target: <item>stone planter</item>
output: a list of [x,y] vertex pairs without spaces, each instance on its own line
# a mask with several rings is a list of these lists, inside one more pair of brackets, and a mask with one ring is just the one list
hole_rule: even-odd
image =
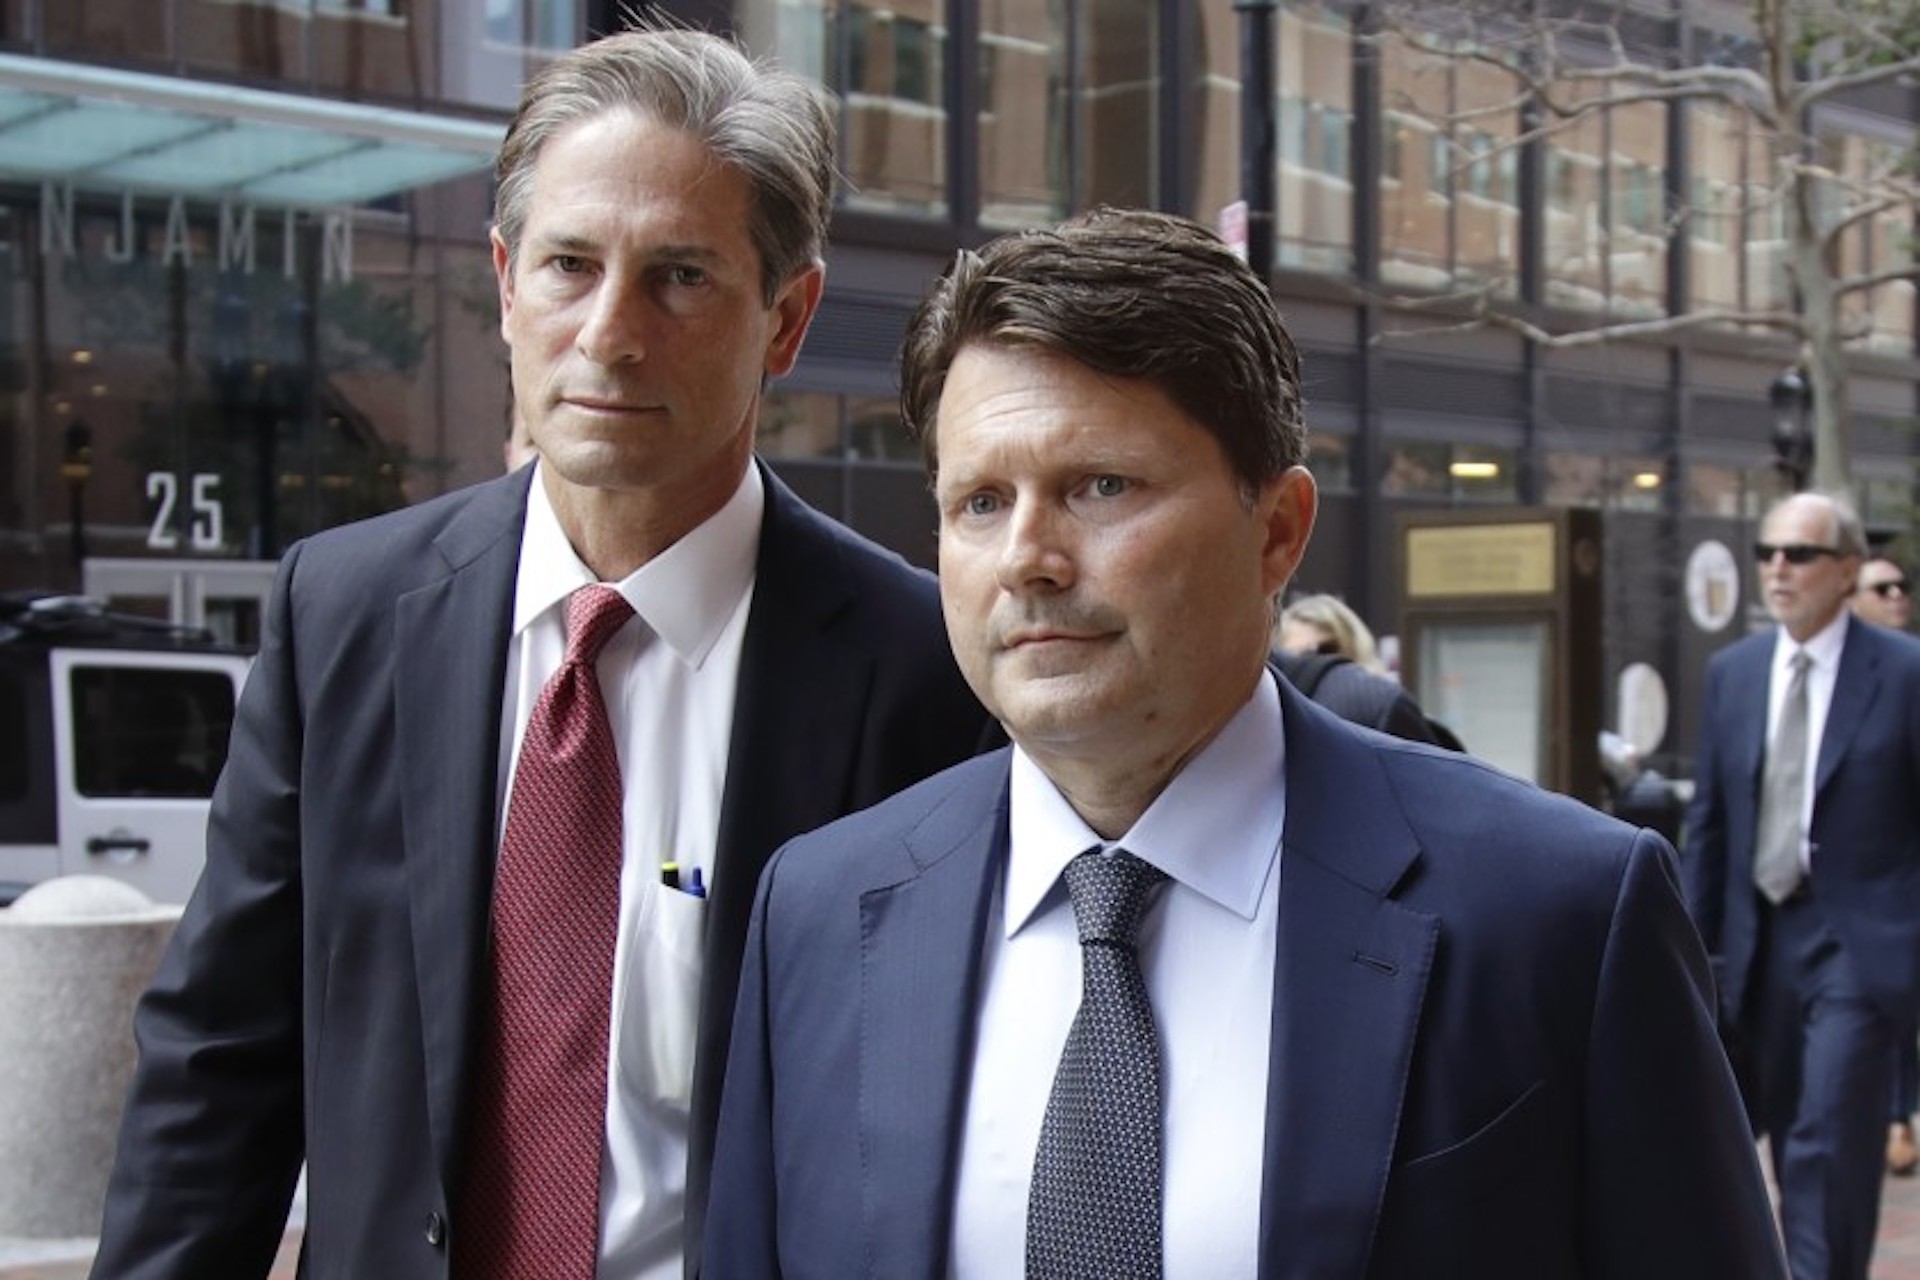
[[96,1235],[123,1104],[136,1059],[131,1017],[138,998],[151,981],[182,908],[155,905],[139,891],[103,876],[69,876],[41,883],[0,912],[0,1236],[59,1238]]

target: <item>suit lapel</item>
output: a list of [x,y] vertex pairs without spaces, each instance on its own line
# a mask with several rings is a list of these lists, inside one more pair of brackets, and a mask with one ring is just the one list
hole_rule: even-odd
[[951,1211],[979,995],[981,950],[997,878],[1006,858],[1008,751],[984,761],[909,835],[898,876],[878,882],[861,895],[861,1041],[858,1097],[864,1225],[869,1274],[884,1277],[942,1274],[950,1248]]
[[1736,667],[1730,671],[1736,691],[1741,688],[1757,690],[1757,695],[1736,697],[1733,703],[1737,720],[1735,733],[1731,739],[1737,752],[1735,776],[1743,781],[1747,789],[1746,796],[1736,798],[1751,813],[1757,806],[1768,743],[1767,728],[1775,635],[1771,630],[1757,637]]
[[526,478],[518,476],[480,491],[434,542],[449,567],[447,576],[400,597],[396,605],[394,689],[401,800],[431,1128],[444,1184],[449,1177],[478,976],[484,952],[491,888],[502,690],[526,494]]
[[[745,942],[755,889],[764,866],[779,844],[845,814],[852,800],[850,774],[857,734],[814,730],[862,721],[872,677],[872,658],[841,635],[840,622],[848,610],[853,588],[825,522],[762,465],[767,498],[750,613],[743,639],[704,947],[704,978],[691,1099],[692,1116],[688,1163],[690,1187],[702,1187],[708,1175]],[[689,1239],[697,1241],[704,1218],[704,1195],[697,1189],[688,1199]]]
[[1878,650],[1868,624],[1849,621],[1831,700],[1823,725],[1821,747],[1815,778],[1815,801],[1817,805],[1819,791],[1830,781],[1860,725],[1869,717],[1879,689]]
[[1337,727],[1282,684],[1287,742],[1287,822],[1283,845],[1261,1226],[1262,1277],[1364,1274],[1392,1162],[1398,1121],[1439,926],[1438,918],[1407,909],[1391,896],[1418,856],[1417,844],[1373,749]]
[[811,525],[811,514],[779,480],[763,469],[767,498],[751,611],[744,637],[720,821],[707,938],[707,991],[726,996],[728,1004],[703,1010],[702,1028],[730,1026],[731,1004],[755,888],[766,861],[784,840],[827,823],[846,811],[850,791],[849,772],[856,734],[812,731],[814,727],[856,723],[862,715],[871,678],[871,658],[836,634],[835,619],[846,610],[851,588],[835,547]]

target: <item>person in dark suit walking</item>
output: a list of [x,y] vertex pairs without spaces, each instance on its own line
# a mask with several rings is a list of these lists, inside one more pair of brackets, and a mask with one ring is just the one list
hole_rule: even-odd
[[[517,402],[538,459],[510,476],[300,543],[284,557],[212,810],[206,870],[136,1021],[140,1049],[93,1274],[115,1280],[265,1276],[303,1159],[309,1178],[302,1275],[367,1280],[517,1275],[652,1278],[695,1274],[715,1116],[749,907],[759,870],[778,844],[972,753],[988,723],[944,647],[933,579],[807,508],[751,454],[763,384],[791,368],[820,297],[833,172],[831,117],[807,81],[754,66],[728,41],[681,30],[628,32],[562,55],[531,80],[502,147],[493,252]],[[535,755],[545,776],[616,789],[593,805],[522,780]],[[574,1120],[564,1154],[545,1149],[563,1097]],[[524,1074],[549,1046],[531,1024],[580,1054]],[[604,928],[590,949],[568,930],[591,906]]]
[[1755,547],[1761,596],[1778,625],[1727,646],[1709,664],[1683,865],[1689,903],[1714,960],[1730,1042],[1744,1062],[1749,1108],[1768,1145],[1780,1193],[1783,1231],[1794,1280],[1866,1280],[1876,1231],[1896,1046],[1913,1040],[1920,1004],[1920,641],[1852,620],[1846,605],[1866,550],[1861,522],[1845,501],[1812,491],[1790,496],[1767,512]]
[[[1856,618],[1905,632],[1912,618],[1912,591],[1909,577],[1901,564],[1885,556],[1871,556],[1862,562],[1849,603]],[[1893,1107],[1887,1140],[1886,1165],[1889,1173],[1898,1177],[1912,1177],[1920,1166],[1920,1146],[1916,1146],[1912,1118],[1920,1106],[1920,1047],[1910,1040],[1901,1044],[1897,1060]]]
[[784,847],[763,875],[750,932],[723,1106],[706,1243],[707,1280],[881,1277],[1441,1277],[1487,1280],[1762,1280],[1784,1274],[1758,1162],[1715,1027],[1707,958],[1686,915],[1667,843],[1462,755],[1365,731],[1312,704],[1266,666],[1273,603],[1304,554],[1315,514],[1294,349],[1263,282],[1209,230],[1164,213],[1101,211],[962,254],[911,324],[902,374],[904,415],[922,436],[940,515],[940,585],[950,639],[969,681],[1014,741]]

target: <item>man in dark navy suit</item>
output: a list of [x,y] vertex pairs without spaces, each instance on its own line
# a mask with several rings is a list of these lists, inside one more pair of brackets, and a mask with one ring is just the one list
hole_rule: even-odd
[[1755,550],[1760,591],[1777,625],[1722,649],[1709,664],[1693,800],[1688,814],[1683,863],[1689,903],[1714,960],[1729,1038],[1744,1061],[1749,1110],[1769,1142],[1794,1280],[1866,1280],[1877,1224],[1889,1100],[1898,1046],[1912,1041],[1920,1008],[1920,641],[1854,619],[1847,607],[1866,549],[1861,522],[1845,501],[1812,491],[1780,501],[1764,518]]
[[[764,384],[791,369],[821,295],[823,242],[834,177],[831,118],[817,90],[798,78],[757,68],[728,42],[688,31],[621,34],[559,57],[532,80],[502,148],[493,250],[515,396],[538,461],[505,478],[296,545],[283,562],[213,808],[206,871],[136,1024],[141,1049],[94,1274],[119,1280],[240,1280],[268,1273],[303,1158],[309,1181],[302,1275],[358,1280],[496,1276],[501,1251],[477,1245],[553,1206],[576,1225],[577,1264],[532,1259],[526,1274],[658,1279],[692,1274],[741,950],[757,874],[779,843],[970,754],[986,722],[944,647],[933,579],[808,509],[752,457]],[[590,964],[568,939],[504,927],[496,865],[518,806],[527,729],[570,638],[570,600],[619,595],[631,611],[594,662],[619,773],[620,811],[560,815],[618,829],[592,886],[607,909],[611,985],[567,981]],[[505,1140],[474,1103],[503,1016],[489,975],[507,937],[571,1005],[606,1004],[600,1067],[569,1062],[499,1104],[545,1124],[544,1088],[564,1088],[579,1104],[590,1149],[566,1185],[510,1180],[499,1215],[462,1210],[477,1163],[498,1183],[527,1165]],[[536,839],[535,885],[558,872],[580,842]]]
[[922,434],[939,507],[941,595],[960,667],[1014,742],[786,846],[764,873],[747,950],[712,1185],[705,1280],[1064,1277],[1556,1280],[1770,1280],[1784,1272],[1758,1163],[1716,1029],[1707,958],[1687,918],[1667,843],[1457,753],[1361,730],[1315,705],[1266,666],[1272,605],[1301,560],[1315,516],[1294,349],[1263,282],[1206,229],[1164,214],[1104,211],[962,254],[911,327],[902,375],[905,416]]

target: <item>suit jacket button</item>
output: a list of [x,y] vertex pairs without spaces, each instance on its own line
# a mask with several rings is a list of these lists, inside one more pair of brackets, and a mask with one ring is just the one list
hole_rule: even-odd
[[445,1222],[441,1214],[437,1212],[430,1212],[426,1219],[425,1234],[426,1240],[429,1245],[437,1249],[443,1245],[446,1237],[446,1229]]

